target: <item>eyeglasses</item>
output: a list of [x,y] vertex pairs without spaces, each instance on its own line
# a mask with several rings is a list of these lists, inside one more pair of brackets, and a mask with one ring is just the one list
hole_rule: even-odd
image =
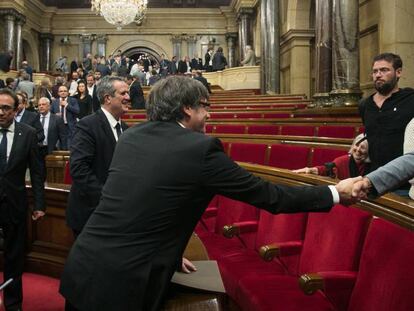
[[209,103],[206,101],[199,101],[199,105],[203,106],[205,110],[209,111],[210,109],[210,103]]
[[381,75],[387,74],[387,73],[391,71],[391,69],[386,67],[384,67],[377,69],[373,69],[371,72],[372,75],[377,75],[375,74],[381,73]]
[[8,112],[12,110],[13,109],[15,108],[13,107],[8,105],[4,105],[0,104],[0,110],[4,112]]

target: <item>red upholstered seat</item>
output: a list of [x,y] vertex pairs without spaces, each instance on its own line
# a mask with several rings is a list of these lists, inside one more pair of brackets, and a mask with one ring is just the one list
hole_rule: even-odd
[[315,148],[313,154],[311,166],[314,166],[323,165],[327,162],[331,162],[336,158],[343,155],[347,154],[348,150],[344,150],[325,148]]
[[203,243],[209,255],[210,259],[218,259],[224,256],[243,250],[245,247],[239,239],[227,239],[222,234],[222,230],[225,225],[229,225],[241,221],[255,221],[258,219],[259,211],[257,208],[248,204],[230,199],[219,195],[217,215],[215,222],[215,229],[213,233],[201,235],[199,236]]
[[72,178],[70,172],[70,168],[69,161],[66,161],[65,166],[64,179],[63,183],[66,184],[67,184],[71,185],[72,183]]
[[[337,282],[331,281],[325,294],[337,310],[346,310],[351,292],[352,287],[342,288],[343,279],[351,279],[355,277],[364,240],[371,217],[368,213],[355,209],[345,207],[337,204],[329,213],[309,213],[304,241],[297,276],[306,273],[326,273],[333,278],[337,277]],[[243,310],[253,310],[257,311],[268,310],[308,310],[309,305],[314,304],[321,309],[310,309],[311,310],[332,310],[332,306],[318,296],[305,296],[298,287],[298,277],[293,275],[289,276],[272,273],[265,277],[261,276],[251,275],[241,278],[236,294],[236,300]],[[281,296],[281,300],[276,299]]]
[[216,125],[216,129],[215,133],[220,133],[237,134],[244,134],[245,130],[245,126],[243,125]]
[[358,134],[365,133],[365,127],[364,126],[360,126],[358,129]]
[[414,288],[412,280],[414,279],[414,232],[401,227],[381,219],[374,219],[369,229],[362,254],[360,264],[360,268],[349,306],[349,311],[404,311],[413,310],[414,302]]
[[310,148],[309,147],[288,145],[278,144],[272,144],[271,148],[268,165],[275,167],[289,169],[296,169],[301,168],[307,166]]
[[134,114],[133,116],[132,114],[132,119],[145,119],[147,118],[146,114]]
[[206,127],[206,133],[212,133],[213,131],[213,125],[207,124]]
[[230,156],[233,160],[238,161],[247,162],[257,164],[265,164],[265,158],[266,154],[267,146],[266,144],[242,143],[231,143]]
[[355,133],[355,128],[352,126],[319,126],[318,136],[321,137],[345,138],[353,138],[356,136]]
[[210,119],[232,119],[234,118],[234,114],[230,113],[221,113],[218,112],[214,113],[210,113]]
[[210,233],[214,232],[215,226],[216,217],[218,213],[218,209],[219,195],[215,195],[211,201],[203,214],[194,231],[199,235],[207,234]]
[[262,114],[260,113],[255,113],[251,112],[253,113],[237,113],[236,112],[235,117],[239,119],[258,118],[262,118]]
[[281,135],[301,136],[314,136],[315,129],[314,126],[306,126],[288,125],[283,125],[281,128]]
[[273,135],[278,135],[279,133],[279,126],[275,125],[249,125],[248,128],[247,133],[250,134],[254,134]]
[[[299,257],[299,253],[291,256],[288,254],[283,255],[279,258],[272,261],[264,261],[259,255],[259,251],[262,246],[274,243],[281,245],[294,244],[300,245],[303,239],[305,230],[307,214],[277,215],[273,215],[261,209],[253,246],[247,245],[250,239],[245,237],[245,234],[241,234],[240,237],[248,247],[246,250],[219,258],[219,266],[227,294],[235,300],[239,280],[248,275],[265,275],[269,273],[286,274],[289,270],[296,271]],[[244,224],[240,223],[241,227]]]
[[290,118],[291,115],[288,113],[264,113],[263,116],[263,118],[267,119],[278,118]]

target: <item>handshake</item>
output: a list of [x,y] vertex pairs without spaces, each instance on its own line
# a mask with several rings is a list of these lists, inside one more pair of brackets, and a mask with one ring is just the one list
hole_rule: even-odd
[[371,181],[368,178],[359,176],[360,177],[350,178],[340,181],[335,187],[339,194],[340,198],[340,202],[345,205],[349,205],[357,202],[363,199],[366,199],[370,190],[372,187]]

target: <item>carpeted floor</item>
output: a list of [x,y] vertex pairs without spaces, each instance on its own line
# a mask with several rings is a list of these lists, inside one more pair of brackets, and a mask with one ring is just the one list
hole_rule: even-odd
[[[23,305],[23,311],[64,311],[64,300],[62,296],[58,293],[59,284],[59,280],[52,278],[40,275],[28,273],[23,274],[23,294],[24,298]],[[0,279],[3,280],[3,274],[1,271],[0,275]],[[0,310],[3,311],[3,307],[0,307]]]

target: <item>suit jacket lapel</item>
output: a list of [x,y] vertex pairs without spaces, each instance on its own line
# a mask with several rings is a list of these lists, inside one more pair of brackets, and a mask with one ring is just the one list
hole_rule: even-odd
[[99,117],[101,121],[101,125],[106,136],[110,138],[114,145],[116,144],[116,141],[112,130],[108,120],[102,110],[99,110],[96,112]]
[[12,146],[10,153],[9,158],[7,165],[6,171],[13,166],[14,161],[15,161],[18,154],[18,150],[21,149],[21,144],[22,146],[24,136],[22,131],[18,125],[18,122],[15,122],[15,129]]

